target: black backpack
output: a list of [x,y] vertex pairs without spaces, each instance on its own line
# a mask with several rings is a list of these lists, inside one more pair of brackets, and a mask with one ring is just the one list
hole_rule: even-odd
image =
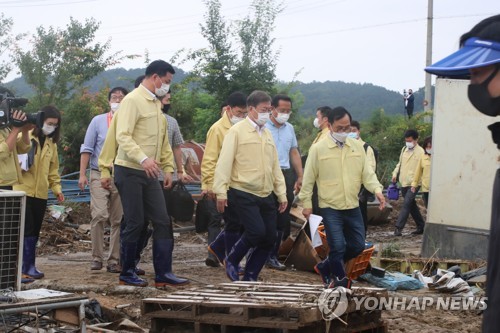
[[167,204],[168,214],[178,221],[184,222],[188,221],[192,221],[194,210],[195,203],[191,195],[182,182],[178,181],[173,187],[168,194],[168,202]]

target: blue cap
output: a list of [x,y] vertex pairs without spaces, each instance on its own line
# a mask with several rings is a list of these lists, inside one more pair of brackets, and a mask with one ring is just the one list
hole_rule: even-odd
[[464,76],[469,75],[469,69],[487,66],[490,65],[500,63],[500,43],[495,41],[485,40],[484,40],[475,37],[467,39],[463,47],[454,53],[439,61],[425,68],[425,71],[440,76],[454,77],[455,76]]

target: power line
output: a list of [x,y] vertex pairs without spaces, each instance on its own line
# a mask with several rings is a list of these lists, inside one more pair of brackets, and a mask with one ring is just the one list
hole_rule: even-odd
[[[286,36],[282,37],[278,37],[275,39],[288,39],[299,38],[324,35],[336,33],[355,31],[394,25],[412,23],[426,20],[426,18],[418,18],[414,19],[398,21],[385,23],[348,28],[334,30],[323,32],[318,32],[299,35]],[[438,17],[433,18],[436,19],[445,19],[460,18],[473,17],[491,15],[494,13],[488,13],[486,14],[480,14],[462,15],[456,16]]]
[[59,3],[50,3],[36,4],[16,5],[3,5],[4,8],[26,8],[33,7],[52,6],[61,6],[73,4],[84,3],[95,2],[98,0],[82,0],[78,1],[66,1]]

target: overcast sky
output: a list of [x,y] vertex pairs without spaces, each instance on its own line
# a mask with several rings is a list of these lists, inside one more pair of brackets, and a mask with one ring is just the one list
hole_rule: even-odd
[[[410,88],[417,89],[424,86],[425,75],[423,70],[425,63],[427,0],[284,0],[285,8],[276,21],[275,38],[275,48],[281,50],[276,74],[280,80],[290,81],[296,72],[301,71],[297,79],[304,82],[319,81],[340,81],[375,84],[397,91]],[[202,0],[141,0],[0,0],[1,12],[14,20],[14,31],[33,33],[38,26],[66,27],[70,16],[80,20],[93,17],[102,23],[97,35],[97,40],[103,42],[110,38],[112,51],[122,51],[126,54],[144,55],[144,50],[149,49],[151,59],[169,59],[180,48],[200,48],[207,45],[200,33],[199,24],[203,22],[205,7]],[[458,37],[483,18],[500,13],[500,0],[434,0],[433,61],[437,61],[458,48]],[[229,20],[239,20],[247,14],[250,0],[222,0],[222,15]],[[144,67],[144,58],[122,62],[118,67],[133,68]],[[19,75],[14,71],[8,76],[7,81]],[[186,70],[190,67],[180,66]]]

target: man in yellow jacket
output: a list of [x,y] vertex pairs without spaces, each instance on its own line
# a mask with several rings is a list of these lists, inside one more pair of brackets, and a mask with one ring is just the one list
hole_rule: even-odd
[[404,202],[396,223],[394,235],[397,236],[402,236],[402,231],[410,214],[413,218],[418,228],[410,234],[418,235],[423,233],[425,222],[415,201],[415,197],[420,187],[420,182],[417,186],[415,192],[411,191],[411,188],[416,168],[421,158],[424,154],[424,150],[418,143],[419,134],[416,130],[410,129],[404,133],[405,141],[405,146],[401,151],[399,161],[394,170],[392,176],[392,183],[399,181],[401,185],[401,192],[404,199]]
[[246,230],[230,251],[225,260],[226,275],[233,281],[239,280],[239,271],[238,267],[241,260],[250,249],[255,248],[246,264],[243,280],[256,281],[261,270],[275,242],[277,233],[276,223],[277,215],[276,203],[273,193],[277,196],[280,212],[284,211],[287,205],[285,181],[280,168],[277,152],[272,135],[265,127],[271,112],[271,97],[263,91],[254,91],[247,98],[248,118],[231,127],[225,137],[215,171],[215,177],[213,191],[217,197],[217,207],[219,212],[223,213],[228,205],[237,212],[240,222]]
[[323,106],[318,108],[316,112],[316,116],[313,123],[314,127],[318,129],[319,130],[312,144],[314,144],[328,137],[329,130],[328,121],[328,114],[331,113],[332,109],[328,106]]
[[313,187],[316,182],[318,189],[319,205],[330,251],[327,259],[315,266],[315,270],[321,275],[323,282],[331,287],[343,286],[349,288],[351,283],[346,277],[344,262],[359,255],[365,249],[365,236],[363,220],[359,207],[358,194],[362,184],[369,191],[375,194],[379,201],[381,210],[385,205],[385,199],[382,193],[383,188],[370,165],[363,147],[357,140],[347,137],[351,130],[351,115],[344,107],[336,107],[329,113],[328,120],[330,132],[327,138],[315,144],[311,147],[305,168],[302,188],[299,197],[303,203],[303,215],[308,219],[312,212],[312,199]]
[[425,138],[423,143],[423,147],[425,150],[425,154],[421,158],[416,168],[415,172],[414,179],[411,186],[411,191],[415,193],[419,184],[421,183],[421,191],[423,200],[426,208],[428,207],[428,203],[430,188],[431,167],[432,145],[432,136]]
[[[207,134],[206,139],[205,151],[201,165],[201,183],[202,195],[207,194],[210,200],[214,200],[213,187],[215,169],[221,151],[224,138],[232,125],[244,120],[247,114],[246,103],[247,96],[239,91],[231,94],[228,98],[221,118],[211,126]],[[226,208],[224,214],[224,230],[220,231],[221,214],[217,212],[215,201],[210,201],[211,217],[208,227],[208,256],[205,262],[207,266],[218,267],[223,261],[226,255],[226,249],[231,249],[241,236],[240,233],[241,226],[234,212],[230,214],[231,207]]]
[[[121,234],[121,259],[122,271],[119,278],[120,284],[139,286],[146,286],[148,282],[136,276],[136,256],[139,238],[147,217],[153,223],[153,260],[155,272],[155,286],[162,287],[169,285],[180,285],[188,283],[188,280],[176,277],[172,272],[173,235],[158,178],[161,169],[164,173],[164,188],[171,187],[173,167],[173,155],[168,141],[166,120],[161,111],[161,104],[158,98],[167,94],[175,71],[171,65],[161,60],[155,60],[146,68],[145,77],[140,86],[126,96],[121,102],[119,114],[116,118],[116,144],[104,145],[101,155],[106,156],[117,154],[114,163],[114,179],[119,192],[123,207],[125,227]],[[109,128],[107,136],[114,132]],[[102,171],[101,178],[105,177]]]

